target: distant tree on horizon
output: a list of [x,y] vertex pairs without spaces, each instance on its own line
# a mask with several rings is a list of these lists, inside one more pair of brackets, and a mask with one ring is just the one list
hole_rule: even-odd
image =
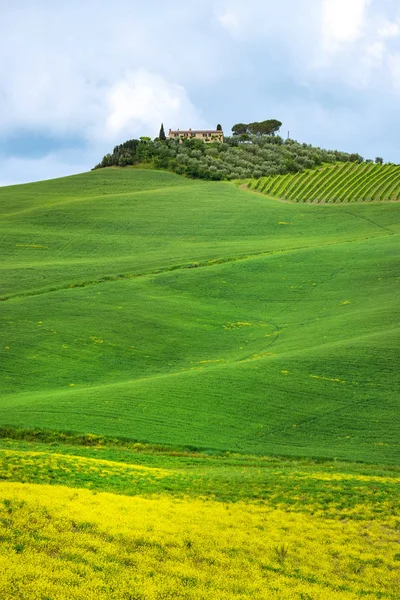
[[234,125],[233,125],[232,129],[233,135],[239,135],[246,134],[247,132],[248,125],[243,123],[239,123]]
[[253,123],[248,126],[250,133],[253,133],[257,135],[274,135],[278,132],[282,125],[281,121],[274,119],[270,119],[257,123]]
[[377,164],[381,164],[382,166],[383,162],[383,158],[381,157],[376,157],[375,159],[375,163]]
[[236,124],[232,127],[232,131],[234,136],[240,136],[246,134],[262,136],[266,135],[270,136],[274,136],[278,132],[282,125],[281,121],[274,119],[271,119],[260,122],[255,122],[248,124],[240,123]]
[[221,124],[217,124],[216,130],[218,131],[222,131],[222,127]]
[[159,140],[161,141],[165,141],[166,139],[165,131],[164,130],[164,126],[162,122],[161,125],[159,135]]

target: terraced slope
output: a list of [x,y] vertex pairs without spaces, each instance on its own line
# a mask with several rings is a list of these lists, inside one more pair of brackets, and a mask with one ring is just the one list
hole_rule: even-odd
[[400,199],[400,165],[385,165],[365,163],[361,164],[344,163],[333,166],[326,166],[322,168],[294,174],[262,178],[249,182],[249,188],[267,195],[294,202],[335,203],[351,202],[396,201]]
[[1,224],[1,379],[0,424],[89,433],[180,446],[269,454],[333,457],[391,463],[398,459],[398,348],[400,333],[397,295],[400,206],[394,203],[316,206],[283,204],[227,183],[195,182],[163,172],[105,169],[74,177],[0,190]]

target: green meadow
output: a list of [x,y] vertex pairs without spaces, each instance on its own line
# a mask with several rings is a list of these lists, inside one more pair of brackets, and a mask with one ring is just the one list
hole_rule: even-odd
[[356,600],[361,597],[398,599],[399,580],[399,377],[398,242],[400,231],[400,205],[391,202],[322,204],[289,203],[225,182],[194,181],[166,172],[133,168],[109,168],[56,180],[0,189],[1,288],[0,293],[0,596],[2,600],[232,600]]
[[318,206],[284,204],[225,182],[192,181],[169,173],[134,169],[105,169],[62,179],[0,189],[2,262],[1,267],[1,356],[2,372],[0,425],[93,434],[170,446],[258,454],[346,459],[389,464],[398,461],[399,418],[397,397],[399,328],[397,292],[400,280],[398,269],[398,235],[400,231],[400,206],[391,203]]

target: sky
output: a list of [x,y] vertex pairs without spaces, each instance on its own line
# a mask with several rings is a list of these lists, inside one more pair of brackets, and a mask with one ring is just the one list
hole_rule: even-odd
[[399,125],[400,105],[400,0],[183,0],[112,0],[69,0],[63,3],[52,0],[0,0],[0,186],[52,178],[87,171],[118,143],[145,135],[157,137],[162,121],[166,128],[215,128],[219,122],[228,135],[233,124],[274,118],[283,122],[282,135],[323,147],[359,153],[367,158],[383,157],[385,161],[400,163]]

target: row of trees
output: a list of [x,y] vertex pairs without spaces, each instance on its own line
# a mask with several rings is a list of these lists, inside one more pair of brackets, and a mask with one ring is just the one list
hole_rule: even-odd
[[284,140],[278,135],[264,134],[260,133],[235,135],[225,138],[223,143],[214,142],[206,144],[200,139],[187,139],[181,143],[174,139],[163,139],[163,126],[158,137],[154,140],[144,137],[138,140],[129,140],[123,144],[116,146],[111,154],[107,154],[95,168],[143,164],[154,168],[167,169],[189,177],[216,180],[255,178],[297,172],[316,167],[323,164],[341,162],[363,162],[363,157],[356,153],[351,154],[334,150],[326,150],[289,139]]
[[234,136],[252,135],[260,136],[267,135],[274,135],[281,129],[282,123],[275,119],[270,119],[259,122],[255,122],[247,124],[241,123],[236,124],[232,127],[232,131]]

